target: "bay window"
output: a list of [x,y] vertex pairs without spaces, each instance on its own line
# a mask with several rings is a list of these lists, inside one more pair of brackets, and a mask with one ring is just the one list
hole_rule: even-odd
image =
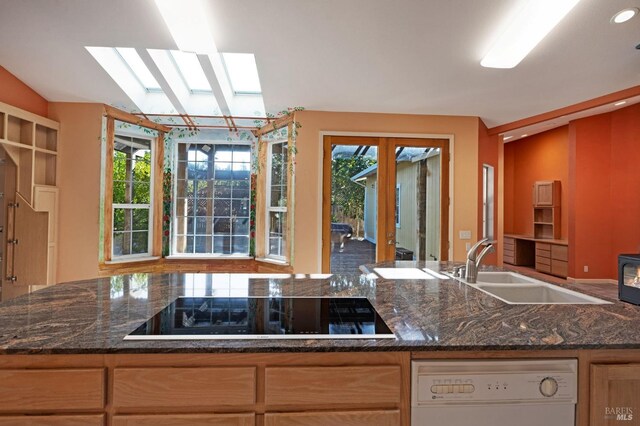
[[266,241],[267,241],[266,252],[267,257],[283,260],[286,258],[287,249],[286,245],[287,239],[287,207],[288,153],[288,141],[285,140],[268,143],[268,149],[267,162],[268,166],[267,171],[267,192],[266,197],[267,225],[266,230],[267,234]]

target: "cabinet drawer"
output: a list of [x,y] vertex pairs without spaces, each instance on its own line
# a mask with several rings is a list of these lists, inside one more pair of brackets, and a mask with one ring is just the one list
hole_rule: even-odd
[[551,265],[540,263],[536,262],[535,270],[542,272],[549,273],[551,272]]
[[195,426],[255,426],[255,415],[252,413],[243,413],[241,414],[178,414],[156,415],[121,415],[113,417],[112,426],[180,426],[184,425]]
[[536,259],[536,263],[538,264],[551,265],[551,259],[548,257],[541,256],[537,256]]
[[551,260],[551,273],[558,276],[565,277],[568,275],[568,263],[564,261],[555,260]]
[[551,249],[551,244],[547,243],[544,243],[536,242],[535,247],[536,245],[536,251],[539,250],[550,251]]
[[505,257],[509,257],[513,258],[515,253],[513,249],[508,249],[506,246],[503,251],[503,256]]
[[266,413],[264,417],[265,421],[265,426],[297,426],[301,425],[310,426],[324,426],[329,425],[352,426],[395,426],[400,425],[400,414],[399,410],[379,410],[377,411],[337,412],[301,413]]
[[29,370],[0,370],[0,412],[18,412],[47,411],[54,412],[78,410],[100,410],[104,407],[105,397],[105,375],[103,369],[33,369]]
[[541,249],[537,247],[536,248],[536,260],[540,257],[551,258],[551,252],[548,250]]
[[551,258],[557,260],[568,261],[568,246],[560,245],[552,245],[551,248]]
[[114,369],[113,390],[113,406],[117,409],[148,408],[187,408],[206,407],[209,411],[214,407],[241,406],[254,404],[256,399],[256,367],[230,367],[228,368],[118,368]]
[[503,263],[512,264],[512,265],[515,264],[515,260],[513,256],[509,256],[505,254],[503,257]]
[[503,242],[503,244],[505,248],[509,247],[513,248],[513,247],[515,244],[515,239],[510,237],[504,237]]
[[355,366],[353,367],[268,367],[265,371],[265,405],[270,406],[298,406],[313,407],[378,405],[397,406],[400,400],[401,382],[401,373],[400,366]]
[[71,415],[67,416],[63,415],[55,415],[53,416],[0,416],[0,426],[104,426],[104,415]]

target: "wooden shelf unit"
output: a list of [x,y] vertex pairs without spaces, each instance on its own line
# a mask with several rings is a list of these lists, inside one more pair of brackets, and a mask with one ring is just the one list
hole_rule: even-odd
[[[0,144],[6,152],[6,160],[14,164],[16,170],[15,193],[5,193],[2,208],[13,208],[11,215],[16,215],[13,223],[1,224],[7,228],[6,236],[19,241],[19,251],[16,244],[6,243],[5,262],[3,282],[14,275],[18,278],[9,285],[40,285],[53,284],[55,280],[55,269],[57,249],[57,210],[58,200],[57,155],[59,126],[57,122],[0,102]],[[21,223],[21,229],[40,229],[42,226],[31,226],[26,218],[35,218],[44,211],[49,217],[44,219],[48,228],[44,233],[49,235],[26,236],[16,235],[14,228],[16,221]],[[32,271],[30,267],[34,262],[41,266],[44,261],[45,268],[35,268],[44,272],[40,274],[27,274],[30,279],[22,279],[14,273],[19,270]],[[36,253],[46,253],[45,259],[32,259],[30,255]],[[10,204],[18,204],[18,207],[9,207]],[[37,243],[38,247],[26,246]]]

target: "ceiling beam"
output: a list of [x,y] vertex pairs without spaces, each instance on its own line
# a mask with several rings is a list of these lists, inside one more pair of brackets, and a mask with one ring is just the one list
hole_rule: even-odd
[[105,104],[103,107],[103,115],[114,118],[116,120],[148,128],[167,133],[171,131],[171,128],[163,125],[138,116],[134,115],[111,106]]
[[219,107],[220,111],[223,116],[230,116],[231,114],[230,108],[227,101],[222,84],[220,83],[219,78],[213,67],[212,62],[215,58],[219,58],[219,52],[214,54],[206,55],[198,54],[197,57],[212,90]]

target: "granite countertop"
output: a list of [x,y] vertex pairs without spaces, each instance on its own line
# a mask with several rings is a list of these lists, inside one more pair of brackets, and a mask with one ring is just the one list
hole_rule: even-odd
[[[390,280],[363,275],[311,276],[301,278],[273,275],[175,274],[139,274],[59,284],[0,304],[0,354],[131,353],[337,351],[406,351],[555,349],[640,348],[640,333],[636,330],[640,321],[640,307],[610,299],[614,304],[598,305],[510,305],[455,280]],[[124,341],[123,337],[136,328],[179,296],[212,295],[219,296],[367,296],[398,339],[330,340],[262,340]],[[451,269],[452,263],[423,262],[399,262],[380,266]]]

